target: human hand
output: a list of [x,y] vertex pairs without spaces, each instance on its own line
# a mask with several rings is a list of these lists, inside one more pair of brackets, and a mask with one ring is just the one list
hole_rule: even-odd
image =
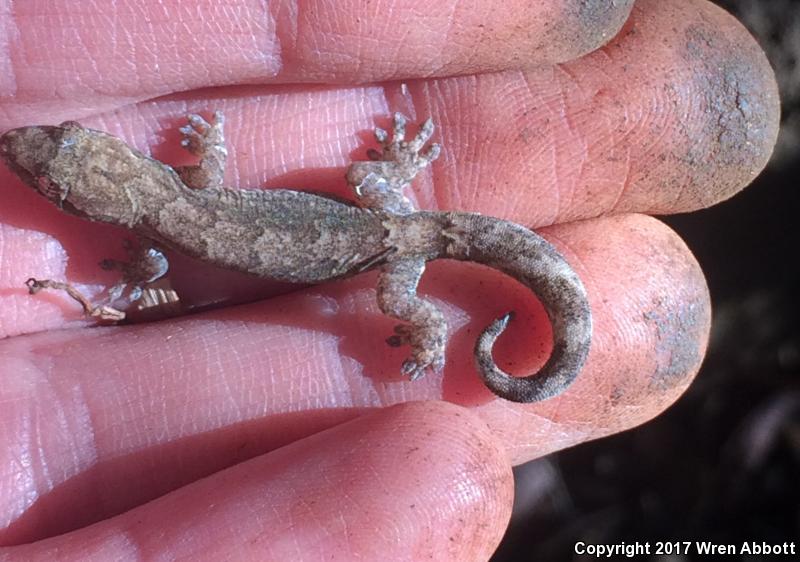
[[[547,320],[529,293],[504,276],[465,264],[433,263],[421,291],[444,306],[452,329],[444,375],[406,383],[398,374],[405,350],[391,350],[381,342],[394,324],[376,311],[373,274],[248,304],[153,324],[87,329],[75,304],[60,295],[30,297],[21,282],[33,275],[99,286],[114,283],[96,262],[120,254],[123,232],[62,214],[3,171],[0,218],[0,329],[8,338],[0,343],[3,543],[16,546],[2,552],[8,559],[162,557],[289,559],[481,560],[489,556],[505,529],[512,497],[510,465],[643,423],[680,396],[699,367],[707,341],[710,311],[703,274],[682,241],[649,214],[695,210],[729,197],[749,182],[767,161],[777,130],[777,94],[766,60],[739,24],[703,1],[639,2],[621,32],[606,46],[578,59],[616,33],[628,13],[624,3],[552,3],[478,2],[435,5],[328,3],[262,5],[160,2],[48,5],[19,3],[1,20],[6,38],[2,129],[70,119],[118,135],[174,165],[189,161],[178,147],[176,126],[187,112],[224,110],[230,151],[228,185],[298,187],[349,195],[341,175],[349,160],[362,157],[369,129],[398,109],[415,118],[433,115],[444,151],[430,175],[413,184],[420,208],[480,211],[534,227],[561,250],[587,285],[596,324],[589,362],[565,395],[538,404],[521,405],[493,399],[476,378],[471,352],[478,330],[509,309],[519,313],[498,347],[497,359],[520,373],[530,371],[546,357]],[[245,300],[275,289],[174,258],[174,284],[188,301]]]

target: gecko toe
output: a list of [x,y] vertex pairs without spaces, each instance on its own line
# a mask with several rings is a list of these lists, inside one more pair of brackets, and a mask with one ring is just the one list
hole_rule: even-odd
[[401,373],[409,378],[409,380],[414,381],[420,379],[424,374],[424,367],[419,365],[417,362],[412,359],[407,359],[403,364],[401,368]]
[[440,156],[441,152],[441,145],[434,143],[429,148],[427,151],[420,155],[420,158],[423,163],[423,166],[427,165],[436,160]]
[[393,144],[398,144],[404,141],[406,130],[407,119],[406,116],[399,112],[395,112],[393,120],[393,136],[392,140]]
[[376,141],[382,145],[385,145],[388,141],[388,132],[380,127],[376,127],[374,130],[374,134]]
[[186,117],[191,127],[200,134],[204,134],[211,126],[203,117],[198,114],[190,114]]
[[434,352],[422,351],[418,353],[413,353],[411,357],[405,360],[401,369],[401,373],[406,376],[412,381],[418,380],[424,376],[428,370],[435,374],[440,373],[443,369],[445,362],[444,354],[439,352]]

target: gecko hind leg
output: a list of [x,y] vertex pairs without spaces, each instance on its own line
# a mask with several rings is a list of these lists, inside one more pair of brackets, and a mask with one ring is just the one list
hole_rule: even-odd
[[224,137],[224,114],[220,111],[215,111],[210,122],[197,114],[191,114],[187,116],[188,124],[179,129],[182,135],[181,145],[194,155],[199,157],[200,161],[197,165],[177,167],[175,169],[185,184],[191,188],[195,189],[218,188],[222,186],[226,160],[228,154]]
[[444,367],[444,354],[447,332],[447,324],[441,311],[432,303],[419,297],[416,292],[419,281],[425,269],[425,262],[423,258],[405,258],[383,265],[379,279],[377,298],[381,311],[388,316],[407,322],[396,327],[394,335],[387,339],[387,343],[394,347],[406,344],[411,345],[411,355],[403,364],[402,373],[415,380],[423,376],[427,369],[437,372]]
[[409,141],[405,140],[407,118],[397,112],[394,116],[392,135],[380,128],[375,128],[375,137],[382,148],[380,152],[370,148],[368,152],[371,161],[354,162],[350,166],[346,175],[348,183],[354,190],[362,206],[402,215],[408,214],[416,210],[413,204],[403,195],[403,190],[408,187],[418,172],[438,158],[441,150],[438,144],[431,144],[425,152],[419,153],[434,133],[434,125],[430,117],[421,125],[416,136]]

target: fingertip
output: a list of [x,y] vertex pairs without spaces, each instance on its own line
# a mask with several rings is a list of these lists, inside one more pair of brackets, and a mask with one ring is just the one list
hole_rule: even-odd
[[742,25],[725,12],[703,0],[638,1],[620,32],[604,48],[573,61],[521,74],[484,75],[468,82],[457,79],[440,80],[431,86],[442,100],[439,115],[448,157],[434,172],[435,202],[445,208],[468,209],[538,226],[625,212],[660,214],[692,211],[729,198],[749,184],[766,165],[777,138],[779,115],[778,93],[774,75],[763,52]]
[[[698,372],[707,347],[711,320],[710,296],[704,275],[692,252],[674,231],[658,219],[640,214],[628,214],[548,229],[569,242],[570,250],[579,256],[582,277],[588,288],[595,321],[595,329],[586,376],[576,391],[578,400],[594,400],[593,396],[603,396],[607,417],[597,425],[608,428],[615,425],[620,429],[641,423],[654,416],[683,393]],[[598,236],[604,240],[604,248],[599,250],[595,244]],[[644,417],[632,416],[631,409],[636,407]]]
[[731,197],[750,183],[766,165],[770,158],[777,140],[780,116],[780,104],[776,78],[766,55],[746,28],[731,15],[718,6],[707,2],[702,5],[700,21],[683,29],[683,43],[680,55],[692,73],[693,79],[706,107],[705,143],[688,146],[687,158],[703,163],[714,163],[714,169],[707,172],[701,167],[697,169],[698,178],[683,195],[686,210],[706,207]]
[[[659,220],[641,214],[626,214],[548,227],[541,233],[562,252],[584,282],[589,296],[594,325],[590,352],[586,363],[573,384],[558,397],[535,404],[514,406],[512,417],[507,404],[497,399],[478,408],[503,443],[507,443],[514,463],[524,462],[563,448],[635,427],[657,416],[680,397],[698,373],[707,348],[711,321],[710,297],[704,275],[692,253],[678,235]],[[517,335],[520,349],[530,350],[530,336]]]
[[617,34],[629,16],[633,5],[633,0],[624,0],[616,2],[609,2],[605,0],[565,0],[562,9],[562,17],[556,21],[557,33],[562,36],[554,42],[560,47],[559,59],[552,62],[562,62],[577,58],[599,48],[605,44]]
[[[630,175],[627,188],[613,210],[655,213],[687,212],[707,207],[729,198],[747,186],[767,164],[777,139],[780,109],[776,79],[765,54],[743,25],[722,9],[705,0],[677,0],[669,3],[643,0],[636,4],[626,29],[605,49],[607,55],[635,63],[641,61],[638,71],[629,72],[637,66],[617,65],[615,80],[629,80],[639,104],[649,103],[656,108],[647,108],[647,142],[640,138],[641,148],[634,147],[637,171]],[[654,79],[664,81],[657,90],[652,84]],[[642,51],[647,51],[647,58],[642,60]]]

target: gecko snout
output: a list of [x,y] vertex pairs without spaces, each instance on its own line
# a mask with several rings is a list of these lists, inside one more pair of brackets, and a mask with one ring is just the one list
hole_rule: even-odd
[[30,184],[32,179],[40,175],[46,163],[51,161],[57,153],[58,145],[55,136],[56,127],[23,127],[7,131],[0,139],[0,155],[13,170]]
[[16,129],[7,132],[0,137],[0,152],[4,155],[10,153],[18,135]]
[[23,176],[23,180],[30,176],[31,171],[30,166],[30,162],[26,162],[24,156],[26,152],[25,147],[24,136],[20,129],[14,129],[7,132],[0,137],[0,156],[14,172]]

